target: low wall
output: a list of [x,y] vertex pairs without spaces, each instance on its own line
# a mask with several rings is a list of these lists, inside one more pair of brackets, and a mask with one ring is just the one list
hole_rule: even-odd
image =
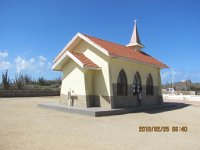
[[55,91],[47,90],[0,90],[0,97],[30,97],[45,96],[58,96],[60,95],[60,91],[59,90]]
[[181,95],[195,95],[197,93],[194,91],[177,91],[177,94],[179,95],[183,94]]
[[196,95],[196,92],[194,91],[180,91],[168,92],[164,91],[163,94],[167,94],[176,95]]

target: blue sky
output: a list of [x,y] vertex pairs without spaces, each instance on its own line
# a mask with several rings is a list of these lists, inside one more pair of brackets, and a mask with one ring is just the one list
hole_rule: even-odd
[[141,40],[145,47],[143,50],[159,60],[167,64],[170,68],[161,71],[163,82],[171,82],[172,78],[172,74],[174,74],[174,81],[184,80],[189,78],[194,82],[200,82],[200,64],[199,60],[200,56],[200,1],[196,0],[120,0],[0,0],[0,73],[8,68],[10,77],[13,78],[15,73],[21,72],[30,74],[36,78],[40,76],[50,79],[58,77],[62,74],[51,70],[52,61],[55,57],[75,34],[79,32],[98,37],[110,41],[125,45],[129,42],[132,32],[134,19],[138,19],[138,28]]

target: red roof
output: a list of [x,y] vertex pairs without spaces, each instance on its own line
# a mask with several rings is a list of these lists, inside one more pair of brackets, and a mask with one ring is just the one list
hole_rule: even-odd
[[69,52],[71,53],[80,61],[84,64],[84,67],[90,67],[95,68],[99,68],[99,66],[97,65],[88,58],[83,54],[74,52]]
[[146,53],[134,50],[125,46],[114,43],[97,38],[86,35],[83,36],[85,36],[92,41],[106,50],[109,54],[110,55],[116,57],[121,57],[129,59],[134,60],[145,63],[158,66],[162,68],[168,68],[168,66],[159,61],[147,54]]

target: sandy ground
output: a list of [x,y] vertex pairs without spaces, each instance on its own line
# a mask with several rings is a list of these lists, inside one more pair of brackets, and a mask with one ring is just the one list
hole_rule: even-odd
[[[186,105],[183,107],[178,107],[172,110],[168,109],[164,111],[151,111],[140,113],[135,113],[115,116],[97,117],[84,116],[76,114],[73,114],[40,108],[36,105],[41,102],[47,102],[58,101],[58,97],[42,97],[36,98],[0,98],[0,150],[60,150],[62,149],[66,150],[70,149],[77,150],[83,149],[92,150],[127,150],[131,149],[144,150],[148,149],[155,150],[167,150],[171,149],[182,150],[199,150],[200,146],[200,105]],[[170,132],[139,132],[139,126],[169,126]],[[172,126],[186,126],[189,130],[186,132],[172,132],[171,130]]]

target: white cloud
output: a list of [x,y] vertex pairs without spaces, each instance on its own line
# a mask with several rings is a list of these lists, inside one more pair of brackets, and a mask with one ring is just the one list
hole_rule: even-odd
[[8,53],[6,52],[1,52],[0,50],[0,58],[3,58],[8,57]]
[[34,63],[35,62],[35,58],[31,58],[30,60],[29,58],[30,63]]
[[51,68],[52,65],[51,62],[48,62],[48,66]]
[[51,65],[47,58],[41,55],[36,56],[32,57],[27,57],[19,55],[17,56],[12,60],[9,57],[9,53],[5,51],[0,51],[0,71],[3,70],[7,69],[11,70],[11,72],[15,73],[24,72],[22,73],[32,74],[36,74],[41,76],[42,75],[46,75],[47,72],[50,71]]
[[36,69],[37,73],[41,73],[45,71],[45,70],[50,68],[48,64],[47,59],[46,57],[40,55],[38,58],[37,71]]
[[194,71],[188,70],[183,70],[173,69],[169,69],[171,70],[168,70],[164,71],[166,70],[161,71],[161,75],[162,83],[166,83],[169,82],[167,83],[173,82],[177,82],[186,80],[190,79],[193,82],[200,82],[200,71],[198,70],[192,70]]
[[165,72],[161,74],[162,78],[166,78],[170,75],[171,77],[171,72]]
[[39,60],[44,62],[47,61],[47,58],[43,56],[40,55],[38,58],[39,58]]
[[11,67],[11,63],[8,61],[0,61],[0,69],[9,69]]
[[35,60],[36,59],[32,58],[28,60],[25,60],[27,59],[20,57],[22,56],[18,56],[15,60],[16,66],[16,72],[18,73],[24,70],[32,70],[34,68],[34,64]]
[[8,53],[6,52],[1,52],[0,50],[0,70],[9,69],[11,67],[11,63],[5,59],[8,57]]
[[170,71],[162,72],[161,74],[161,78],[163,83],[168,82],[174,82],[181,79],[180,78],[181,76],[182,78],[185,74],[182,72],[176,70],[172,68],[173,69],[168,70]]
[[34,58],[30,58],[30,59],[23,58],[20,56],[19,56],[15,59],[16,67],[16,72],[18,73],[24,71],[36,71],[37,73],[41,73],[46,71],[46,70],[50,68],[49,62],[47,62],[47,58],[43,56],[39,56]]

